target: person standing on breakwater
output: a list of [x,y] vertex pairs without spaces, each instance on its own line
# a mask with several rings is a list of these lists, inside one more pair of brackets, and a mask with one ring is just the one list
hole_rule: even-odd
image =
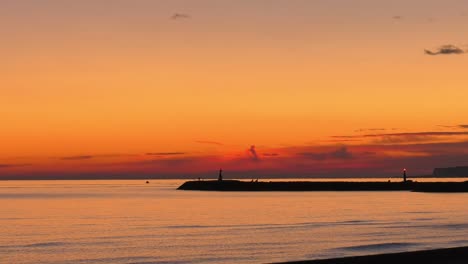
[[220,169],[219,172],[218,181],[222,181],[223,179],[222,173],[222,169]]

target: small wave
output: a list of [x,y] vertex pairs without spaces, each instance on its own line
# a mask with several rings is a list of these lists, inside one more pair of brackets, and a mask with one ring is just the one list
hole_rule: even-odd
[[462,240],[458,240],[450,242],[455,245],[459,245],[457,244],[464,245],[468,245],[468,240],[464,239]]
[[419,245],[416,243],[380,243],[378,244],[374,244],[362,245],[346,247],[337,248],[335,248],[340,250],[359,251],[379,250],[386,249],[403,248],[415,246]]
[[461,223],[457,224],[448,224],[436,226],[438,227],[452,229],[467,229],[468,227],[468,223]]
[[432,221],[438,219],[436,218],[416,218],[412,220],[419,221]]
[[66,244],[63,242],[44,242],[42,243],[35,243],[22,246],[25,247],[48,247],[61,246]]
[[347,220],[349,221],[329,222],[304,222],[300,223],[280,224],[256,224],[234,225],[177,225],[167,226],[164,228],[175,229],[190,229],[213,228],[236,228],[247,229],[251,228],[262,229],[271,229],[294,228],[317,228],[325,226],[344,225],[375,225],[380,224],[375,221],[371,220]]
[[136,262],[131,262],[128,264],[177,264],[188,263],[185,261],[176,261],[170,260],[172,261],[152,261]]
[[147,261],[143,262],[131,262],[128,264],[177,264],[188,263],[187,261],[183,262],[185,261]]
[[347,221],[339,221],[334,223],[330,223],[331,225],[335,224],[336,225],[376,225],[381,224],[373,220],[349,220]]
[[162,261],[158,262],[157,257],[139,256],[130,256],[128,257],[109,257],[97,258],[93,258],[85,259],[87,258],[79,259],[74,259],[69,262],[72,263],[78,264],[99,263],[120,263],[124,262],[125,263],[139,264],[148,263],[146,264],[155,263],[159,263],[157,264],[166,263],[178,263],[174,261],[167,262]]
[[468,225],[467,223],[449,224],[415,224],[408,222],[403,225],[403,224],[381,227],[383,228],[390,229],[409,228],[422,228],[441,229],[468,229]]
[[200,225],[178,225],[174,226],[166,226],[166,228],[173,229],[183,229],[200,228],[209,228],[220,227],[224,227],[222,226],[216,226]]
[[437,212],[429,211],[407,211],[409,212],[405,212],[403,213],[410,214],[433,214]]

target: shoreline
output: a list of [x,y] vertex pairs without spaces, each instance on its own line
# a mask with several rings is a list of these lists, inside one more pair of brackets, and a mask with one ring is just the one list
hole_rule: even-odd
[[384,264],[407,263],[441,264],[459,264],[468,263],[468,246],[463,247],[447,248],[426,250],[392,253],[388,253],[372,255],[357,256],[326,259],[308,260],[277,262],[274,264],[368,264],[375,263]]

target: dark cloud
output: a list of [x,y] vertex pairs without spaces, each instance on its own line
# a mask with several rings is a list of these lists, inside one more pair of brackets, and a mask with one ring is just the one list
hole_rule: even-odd
[[20,167],[29,166],[32,164],[0,164],[0,169],[5,168],[11,168]]
[[151,153],[146,153],[146,155],[151,156],[171,156],[180,155],[184,155],[187,153],[183,152],[153,152],[155,153],[149,152]]
[[422,132],[414,132],[392,133],[381,133],[358,135],[352,135],[332,136],[332,138],[343,140],[372,138],[375,139],[375,143],[390,144],[395,144],[415,142],[427,142],[439,140],[443,137],[452,137],[467,136],[468,132],[464,131],[426,131]]
[[433,141],[437,139],[437,137],[428,135],[400,135],[398,136],[387,135],[383,136],[377,137],[376,138],[375,142],[385,144],[395,144],[413,142],[422,142]]
[[433,51],[429,50],[424,50],[425,54],[430,55],[447,55],[454,54],[458,55],[459,54],[463,54],[467,52],[467,51],[460,48],[454,45],[444,45],[440,47]]
[[335,139],[325,140],[321,140],[321,142],[338,143],[355,142],[363,141],[360,139],[348,139],[344,138],[346,139]]
[[268,157],[272,157],[279,156],[279,154],[277,153],[264,153],[261,155]]
[[411,132],[395,133],[377,134],[373,134],[363,135],[366,137],[390,136],[451,136],[468,135],[468,132],[446,131],[426,131],[422,132]]
[[456,131],[425,131],[423,132],[413,132],[391,133],[386,133],[372,134],[358,135],[354,136],[350,135],[336,136],[332,136],[332,138],[347,139],[352,138],[356,138],[383,137],[395,137],[416,136],[455,136],[468,135],[468,132]]
[[351,152],[349,152],[347,148],[344,146],[337,150],[329,153],[331,157],[338,159],[348,159],[353,157]]
[[437,127],[447,128],[454,129],[468,129],[468,125],[464,124],[459,124],[461,125],[437,125]]
[[198,140],[194,142],[202,144],[219,145],[223,145],[224,144],[219,142],[213,141]]
[[359,153],[359,155],[366,156],[373,156],[377,154],[377,152],[369,151],[366,151]]
[[338,159],[349,159],[353,158],[353,156],[351,152],[349,152],[346,146],[344,146],[334,151],[328,152],[306,152],[298,153],[298,155],[311,159],[316,160]]
[[359,132],[372,131],[384,131],[388,129],[382,128],[363,128],[355,130],[355,132]]
[[357,135],[334,135],[336,136],[331,136],[331,138],[340,139],[340,140],[345,139],[352,139],[364,137],[365,136]]
[[399,20],[403,19],[403,16],[397,15],[395,16],[393,16],[392,19]]
[[448,128],[457,128],[460,126],[448,125],[437,125],[437,127]]
[[447,125],[438,125],[436,126],[445,128],[458,129],[468,129],[468,125],[457,125],[453,126]]
[[59,158],[62,160],[86,160],[94,158],[94,156],[88,155],[81,155],[79,156],[69,156]]
[[248,148],[248,153],[249,153],[252,160],[254,161],[258,161],[260,160],[256,151],[255,145],[251,145],[249,149]]
[[52,157],[52,159],[69,160],[85,160],[101,158],[110,158],[123,157],[127,157],[138,156],[135,154],[101,154],[97,155],[82,155],[72,156],[56,157]]
[[188,14],[180,13],[174,13],[171,17],[171,19],[175,20],[184,19],[188,19],[192,17]]

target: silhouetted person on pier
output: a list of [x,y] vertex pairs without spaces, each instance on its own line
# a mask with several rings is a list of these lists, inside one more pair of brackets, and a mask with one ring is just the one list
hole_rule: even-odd
[[222,169],[220,169],[219,172],[218,181],[222,181],[223,179],[222,173]]
[[407,182],[407,180],[406,167],[403,171],[403,182]]

